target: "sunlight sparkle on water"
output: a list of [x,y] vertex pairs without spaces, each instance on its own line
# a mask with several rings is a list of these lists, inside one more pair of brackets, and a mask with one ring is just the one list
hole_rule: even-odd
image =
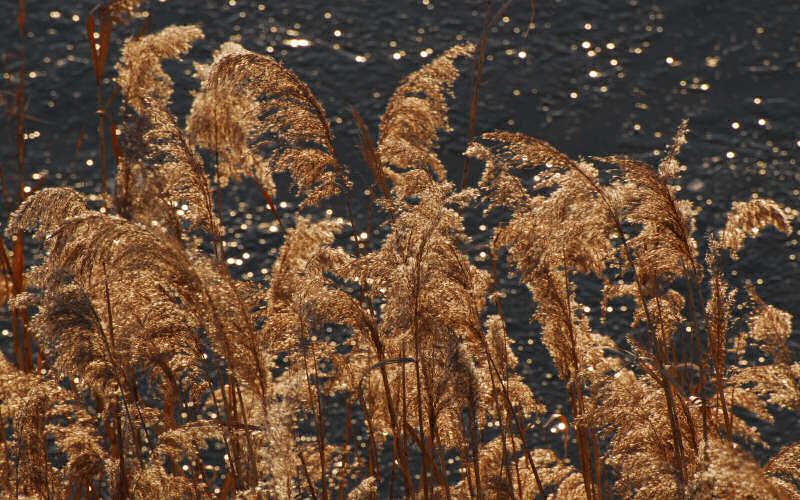
[[283,44],[289,46],[293,48],[304,47],[308,47],[312,45],[310,40],[299,38],[293,38],[291,39],[287,39],[283,41]]

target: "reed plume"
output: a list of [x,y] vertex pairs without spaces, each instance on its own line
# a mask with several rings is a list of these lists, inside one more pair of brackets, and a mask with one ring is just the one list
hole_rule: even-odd
[[301,207],[314,206],[350,187],[346,172],[336,156],[331,129],[324,109],[308,87],[292,72],[270,57],[248,51],[238,45],[226,44],[218,51],[215,61],[208,69],[202,68],[198,74],[203,80],[202,89],[195,97],[191,112],[187,120],[187,131],[196,144],[220,154],[220,182],[224,185],[230,178],[251,177],[264,186],[272,187],[272,174],[289,171],[296,186],[304,194]]

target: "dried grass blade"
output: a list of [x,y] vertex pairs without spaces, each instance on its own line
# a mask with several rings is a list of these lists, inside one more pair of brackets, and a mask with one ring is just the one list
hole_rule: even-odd
[[379,155],[377,148],[372,140],[368,129],[364,121],[361,116],[355,108],[351,107],[351,113],[359,130],[359,144],[360,150],[372,173],[374,178],[380,189],[386,202],[391,220],[394,221],[394,211],[391,207],[391,193]]
[[508,0],[505,4],[500,7],[494,16],[489,23],[488,27],[494,26],[500,19],[506,11],[513,1],[514,0]]
[[416,443],[419,449],[427,468],[432,471],[434,478],[440,486],[444,487],[445,482],[438,468],[434,463],[430,453],[419,436],[411,425],[405,422],[405,431],[410,434]]
[[95,26],[95,21],[94,14],[90,14],[87,18],[86,27],[86,31],[87,39],[89,42],[94,73],[97,85],[101,85],[102,75],[102,71],[100,63],[97,45],[96,45],[94,40]]

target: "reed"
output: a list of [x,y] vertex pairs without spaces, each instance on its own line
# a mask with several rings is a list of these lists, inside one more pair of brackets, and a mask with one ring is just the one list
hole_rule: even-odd
[[[16,246],[3,267],[15,329],[15,359],[0,359],[0,489],[6,497],[79,498],[488,498],[800,498],[800,443],[789,444],[762,465],[748,450],[764,444],[759,430],[774,422],[774,411],[800,412],[800,364],[788,345],[792,317],[761,300],[754,285],[737,291],[726,274],[747,241],[768,226],[790,234],[789,210],[763,198],[733,203],[724,227],[698,244],[694,221],[701,209],[679,196],[680,154],[689,126],[680,124],[664,158],[655,167],[624,155],[574,160],[546,142],[515,132],[474,133],[488,27],[503,10],[488,5],[481,46],[457,45],[405,78],[390,99],[374,139],[366,122],[354,111],[363,156],[374,178],[370,208],[384,231],[362,242],[351,210],[352,182],[334,147],[326,112],[309,87],[278,61],[229,41],[195,69],[201,85],[183,128],[170,109],[173,86],[162,62],[183,57],[203,34],[197,26],[175,26],[126,40],[115,72],[122,110],[116,123],[97,77],[100,143],[111,126],[117,180],[98,210],[77,190],[52,186],[23,197],[3,226]],[[229,182],[254,181],[275,218],[280,194],[273,176],[287,175],[301,201],[297,212],[284,215],[281,245],[265,282],[243,281],[228,269],[220,197]],[[565,424],[564,448],[535,442],[532,427],[548,412],[521,375],[506,324],[499,272],[511,268],[535,304],[534,325],[562,380],[568,413],[551,416]],[[461,64],[478,51],[462,186],[451,180],[437,150],[440,133],[449,131],[449,98]],[[470,208],[505,214],[493,228],[488,266],[469,257],[471,238],[461,214]],[[95,70],[102,74],[112,27],[134,16],[139,2],[130,1],[96,13],[101,25],[100,47],[92,51]],[[585,297],[596,283],[604,285],[594,300],[630,326],[625,341],[612,340],[605,322],[591,321]],[[42,262],[23,270],[21,235],[28,230],[46,251]],[[303,209],[326,205],[346,208],[348,220]],[[478,186],[463,186],[470,164],[483,166]],[[754,366],[736,362],[755,353],[764,359]],[[744,420],[745,411],[765,423],[757,429]],[[618,303],[629,304],[631,313],[611,312]]]

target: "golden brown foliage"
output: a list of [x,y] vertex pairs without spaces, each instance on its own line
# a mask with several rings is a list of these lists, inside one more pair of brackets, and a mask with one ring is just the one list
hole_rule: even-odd
[[223,185],[231,178],[251,177],[264,186],[272,186],[271,174],[289,171],[295,184],[305,197],[300,207],[314,206],[348,188],[349,183],[335,153],[330,125],[324,110],[311,91],[296,75],[269,56],[254,53],[229,44],[223,46],[204,78],[202,89],[196,96],[188,122],[188,131],[197,145],[220,153],[220,179]]
[[[272,174],[289,172],[301,198],[300,207],[314,206],[350,190],[346,169],[339,163],[325,111],[306,84],[275,60],[228,42],[208,65],[195,65],[201,83],[184,131],[169,109],[173,84],[160,61],[181,56],[202,33],[197,27],[173,27],[126,43],[118,69],[127,115],[113,207],[94,211],[79,192],[64,188],[43,189],[27,199],[9,219],[6,236],[33,229],[47,253],[40,264],[27,270],[28,291],[12,297],[11,305],[37,311],[29,323],[37,342],[39,371],[31,373],[0,359],[0,413],[3,425],[0,489],[20,496],[62,498],[99,496],[115,498],[373,498],[401,493],[410,498],[767,498],[800,498],[799,444],[790,444],[762,466],[746,449],[764,443],[757,428],[744,421],[742,409],[769,423],[774,408],[800,413],[800,364],[789,346],[792,316],[763,302],[751,285],[745,302],[722,270],[723,253],[737,259],[745,240],[769,225],[789,234],[791,222],[778,204],[763,199],[733,204],[725,229],[702,245],[695,238],[696,207],[678,197],[679,155],[689,130],[683,122],[658,168],[624,155],[575,161],[550,144],[517,132],[489,132],[468,146],[466,154],[485,163],[478,189],[456,190],[436,152],[439,131],[449,131],[447,100],[458,72],[454,61],[475,51],[469,44],[452,48],[404,80],[388,103],[374,151],[361,122],[362,139],[390,216],[369,248],[354,235],[354,244],[340,244],[345,222],[332,216],[294,216],[265,283],[240,280],[226,266],[219,194],[230,181],[254,178],[271,205]],[[493,266],[504,253],[535,301],[534,326],[561,379],[568,411],[554,416],[565,435],[565,451],[532,447],[530,430],[546,410],[520,372],[503,313],[496,267],[486,269],[468,253],[473,244],[461,213],[480,206],[509,213],[494,229],[489,249]],[[590,311],[618,300],[634,306],[628,336],[616,341]],[[344,422],[345,437],[330,438],[329,429]],[[579,300],[590,283],[603,295]],[[215,152],[215,163],[206,166],[201,150]],[[758,365],[741,361],[754,352],[762,355]],[[335,401],[346,406],[346,416],[335,415]],[[746,322],[737,321],[737,309],[747,309]]]
[[[452,47],[434,60],[407,77],[395,91],[381,120],[377,151],[382,167],[387,169],[386,176],[391,178],[398,192],[397,196],[401,199],[424,188],[424,184],[433,180],[442,181],[446,179],[446,169],[436,153],[439,130],[450,131],[446,98],[452,94],[452,85],[458,75],[454,62],[456,58],[471,55],[476,48],[471,44]],[[393,171],[391,167],[403,171],[412,171],[403,175]]]

